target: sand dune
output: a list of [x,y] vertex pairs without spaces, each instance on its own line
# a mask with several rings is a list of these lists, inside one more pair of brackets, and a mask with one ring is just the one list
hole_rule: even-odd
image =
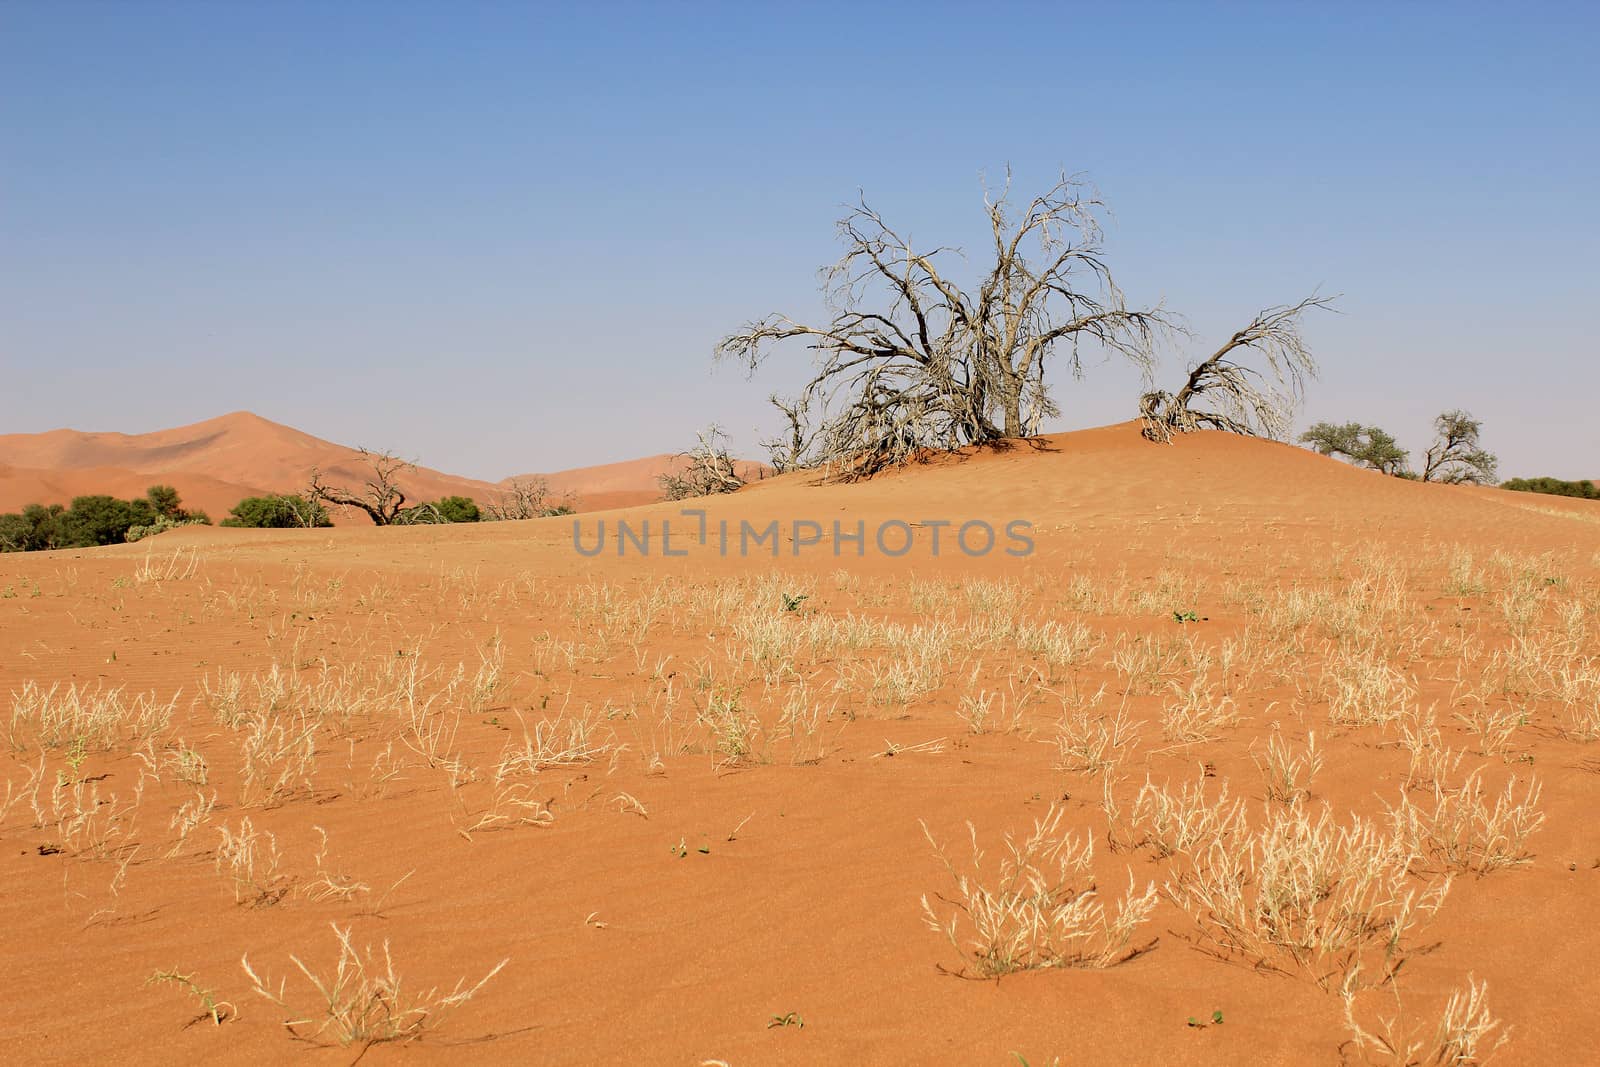
[[[243,411],[181,427],[141,434],[58,430],[41,433],[0,435],[0,510],[15,510],[29,503],[67,503],[74,495],[104,493],[126,497],[142,495],[149,485],[160,482],[174,485],[190,506],[204,509],[217,521],[243,496],[302,490],[313,468],[323,471],[337,484],[360,485],[365,467],[357,449],[330,442]],[[521,478],[545,477],[556,495],[569,498],[583,511],[636,505],[660,499],[659,475],[683,467],[682,457],[663,455]],[[461,494],[483,503],[494,499],[512,479],[492,483],[419,467],[402,482],[410,499],[420,501]],[[746,477],[759,477],[766,469],[760,464],[740,463]],[[334,514],[335,522],[366,523],[364,516]]]
[[[1357,960],[1370,980],[1399,960],[1399,980],[1358,994],[1364,1024],[1396,1016],[1428,1038],[1450,994],[1475,977],[1512,1042],[1495,1063],[1572,1063],[1593,1029],[1577,1006],[1598,999],[1600,676],[1592,659],[1600,594],[1600,504],[1387,479],[1284,445],[1204,432],[1156,447],[1130,423],[951,457],[850,486],[795,473],[703,502],[708,527],[779,524],[778,541],[746,556],[682,539],[685,556],[574,552],[573,527],[691,525],[667,502],[583,517],[455,527],[305,531],[180,529],[136,545],[9,557],[0,593],[0,694],[75,684],[176,701],[160,730],[128,722],[78,753],[27,708],[10,719],[12,807],[0,817],[0,972],[6,997],[0,1048],[14,1062],[278,1062],[310,1051],[284,1029],[335,1044],[296,960],[327,976],[339,956],[330,923],[393,961],[414,994],[503,971],[403,1055],[420,1063],[1306,1064],[1356,1062],[1338,988]],[[1106,907],[1153,886],[1149,917],[1101,962],[1069,956],[1102,935],[1078,918],[1084,941],[1024,940],[1003,980],[987,980],[958,884],[927,838],[967,872],[970,826],[988,855],[973,884],[997,891],[1005,840],[1053,817],[1094,855],[1061,893],[1094,886]],[[1245,907],[1236,945],[1182,887],[1264,856],[1236,836],[1188,846],[1135,802],[1144,786],[1237,797],[1249,830],[1288,826],[1297,812],[1392,833],[1386,806],[1409,806],[1415,851],[1364,852],[1331,834],[1297,886],[1277,881],[1279,928]],[[1492,842],[1472,819],[1427,821],[1462,786],[1475,771],[1490,805],[1503,796],[1543,818]],[[795,522],[907,526],[911,552],[795,545]],[[950,551],[951,526],[1029,522],[1032,555]],[[1315,734],[1318,763],[1284,800],[1267,746],[1304,756]],[[218,1027],[191,988],[146,979],[174,969],[227,1005]],[[1436,913],[1400,912],[1399,895],[1436,890],[1455,874]],[[223,852],[248,820],[260,840],[250,869]],[[254,992],[241,957],[269,982],[286,981],[285,1008]],[[1328,943],[1277,942],[1316,915]],[[1067,944],[1066,966],[1037,966],[1039,944]],[[1340,896],[1372,871],[1400,888]],[[923,903],[959,930],[955,943],[927,924]],[[396,1052],[354,1043],[339,1062]]]

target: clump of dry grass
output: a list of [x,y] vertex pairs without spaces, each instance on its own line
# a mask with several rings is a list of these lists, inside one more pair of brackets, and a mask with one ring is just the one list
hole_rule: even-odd
[[251,713],[245,719],[240,740],[240,802],[246,806],[274,807],[295,796],[312,791],[317,751],[317,723],[300,710],[267,709]]
[[1243,833],[1245,825],[1243,802],[1230,798],[1227,783],[1221,783],[1214,797],[1207,797],[1206,777],[1203,769],[1194,782],[1172,791],[1147,779],[1129,809],[1129,819],[1136,847],[1148,847],[1157,859],[1180,853],[1203,852],[1220,840]]
[[1357,972],[1352,972],[1343,990],[1344,1014],[1352,1045],[1365,1063],[1390,1067],[1476,1067],[1486,1063],[1509,1042],[1509,1030],[1501,1030],[1501,1022],[1491,1014],[1487,1002],[1487,982],[1476,982],[1469,974],[1465,988],[1452,991],[1437,1020],[1431,1024],[1406,1022],[1398,983],[1388,984],[1395,1008],[1392,1014],[1364,1023],[1357,1019],[1359,1002]]
[[1208,682],[1204,673],[1198,673],[1186,688],[1172,682],[1171,689],[1178,699],[1164,708],[1162,719],[1164,736],[1170,741],[1187,744],[1213,740],[1221,729],[1238,723],[1238,710],[1231,697],[1218,694],[1216,686]]
[[477,982],[469,986],[463,978],[446,994],[434,987],[413,995],[407,992],[393,962],[388,941],[383,944],[381,958],[370,949],[358,951],[352,943],[351,929],[332,925],[340,951],[331,973],[318,973],[292,954],[290,959],[316,994],[305,1007],[290,1007],[286,979],[280,979],[276,987],[253,968],[246,954],[240,961],[257,994],[291,1014],[283,1024],[295,1037],[317,1043],[334,1043],[341,1046],[410,1042],[437,1028],[455,1010],[469,1001],[510,962],[504,959]]
[[1456,712],[1454,717],[1479,738],[1479,754],[1486,756],[1497,755],[1506,750],[1516,730],[1527,723],[1527,715],[1509,709],[1493,710],[1483,700],[1471,700],[1466,711]]
[[1112,913],[1101,901],[1092,872],[1093,841],[1062,830],[1063,810],[1055,806],[1022,841],[1007,834],[1003,856],[990,871],[973,826],[968,824],[972,852],[969,865],[958,867],[924,823],[924,833],[954,883],[952,895],[922,896],[923,915],[929,927],[945,936],[983,977],[992,977],[1027,969],[1057,967],[1104,968],[1122,961],[1139,950],[1129,948],[1134,931],[1147,920],[1158,899],[1153,883],[1140,893],[1131,879],[1128,891]]
[[508,744],[502,753],[496,773],[499,778],[508,779],[519,775],[532,776],[545,769],[586,765],[613,751],[615,741],[602,735],[605,731],[603,717],[587,708],[580,714],[561,714],[540,719],[530,728],[524,721],[521,743]]
[[1222,957],[1242,959],[1264,969],[1302,968],[1323,986],[1357,966],[1371,953],[1382,953],[1382,974],[1391,974],[1403,958],[1405,937],[1424,914],[1436,913],[1448,890],[1449,878],[1416,889],[1409,875],[1417,857],[1405,839],[1383,835],[1370,823],[1354,816],[1347,825],[1337,825],[1326,808],[1315,818],[1299,805],[1266,808],[1263,825],[1251,834],[1219,837],[1167,886],[1167,893],[1196,920],[1202,946]]
[[1508,780],[1502,792],[1489,804],[1479,771],[1473,771],[1458,789],[1447,789],[1436,782],[1431,805],[1416,806],[1405,794],[1390,813],[1396,836],[1408,842],[1418,855],[1447,870],[1485,874],[1501,868],[1525,863],[1532,857],[1526,848],[1527,839],[1543,825],[1544,817],[1538,808],[1541,787],[1536,779],[1530,780],[1519,798],[1515,776]]
[[1178,671],[1185,662],[1190,650],[1183,641],[1149,634],[1136,635],[1119,634],[1113,643],[1109,664],[1124,681],[1123,691],[1125,695],[1138,694],[1152,694],[1159,691],[1162,678]]
[[[1100,711],[1099,706],[1107,691],[1102,687],[1092,698],[1066,707],[1058,724],[1054,742],[1058,755],[1056,766],[1061,770],[1094,774],[1108,773],[1133,751],[1137,744],[1137,730],[1143,723],[1130,719],[1125,703],[1114,715]],[[1063,696],[1063,705],[1074,703]]]
[[1009,700],[1007,693],[976,688],[977,675],[981,669],[981,663],[969,681],[968,691],[961,696],[956,711],[957,716],[972,734],[1009,733],[1019,730],[1027,699],[1026,694],[1018,697],[1013,689]]
[[223,1022],[237,1017],[237,1010],[230,1002],[219,999],[214,991],[199,984],[194,973],[185,974],[175,968],[165,970],[157,970],[147,979],[145,984],[171,984],[186,990],[199,1001],[203,1011],[192,1019],[190,1024],[208,1018],[219,1027]]
[[1381,725],[1393,722],[1409,713],[1415,704],[1417,688],[1415,683],[1374,653],[1348,651],[1334,655],[1324,668],[1323,684],[1328,703],[1328,718],[1333,724],[1357,726]]
[[340,900],[348,902],[363,894],[370,893],[369,886],[329,866],[328,859],[329,845],[327,831],[319,825],[315,829],[319,837],[319,844],[313,858],[315,870],[313,875],[299,887],[300,893],[312,901]]
[[294,883],[294,877],[281,869],[282,857],[275,835],[267,831],[257,831],[248,816],[242,818],[236,830],[226,824],[217,828],[221,841],[216,849],[214,862],[217,870],[231,880],[236,902],[253,908],[275,904],[288,894]]
[[710,749],[716,754],[719,767],[765,762],[766,731],[760,718],[742,703],[742,694],[736,690],[711,694],[705,706],[697,711],[696,724],[709,734]]
[[50,847],[74,857],[105,859],[131,848],[144,788],[143,778],[136,786],[131,800],[122,802],[117,794],[102,795],[99,783],[60,771],[56,773],[44,802],[38,798],[44,777],[42,761],[39,773],[31,777],[29,797],[33,810],[35,827],[51,834]]
[[195,796],[181,804],[170,820],[169,827],[175,834],[174,843],[166,853],[166,858],[172,858],[180,854],[187,845],[191,834],[196,830],[209,822],[217,800],[215,791],[208,799],[202,791],[196,790]]
[[1401,746],[1409,753],[1409,760],[1405,788],[1409,790],[1433,786],[1446,780],[1456,772],[1462,758],[1461,753],[1445,745],[1432,705],[1426,709],[1414,706],[1398,720]]
[[153,693],[126,696],[121,686],[111,688],[53,684],[47,690],[31,680],[12,696],[12,712],[9,727],[9,742],[14,752],[24,752],[35,746],[52,750],[77,743],[88,751],[109,751],[122,744],[135,744],[152,738],[166,730],[176,707],[177,695],[162,703]]
[[1317,745],[1315,732],[1309,733],[1304,748],[1297,752],[1291,749],[1280,733],[1274,732],[1267,742],[1264,752],[1256,752],[1252,746],[1251,756],[1263,776],[1267,800],[1288,804],[1310,797],[1310,785],[1322,768],[1322,754]]

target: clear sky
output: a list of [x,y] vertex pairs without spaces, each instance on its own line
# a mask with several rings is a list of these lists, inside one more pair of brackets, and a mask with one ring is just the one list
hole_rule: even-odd
[[[1376,422],[1420,453],[1434,413],[1462,406],[1480,417],[1505,474],[1600,477],[1594,312],[1600,280],[1600,21],[1596,6],[981,4],[638,5],[499,3],[0,3],[0,431],[157,429],[243,408],[344,443],[396,448],[444,470],[492,478],[675,450],[715,419],[747,450],[774,424],[763,398],[800,378],[801,350],[753,383],[709,364],[713,342],[748,318],[773,310],[818,316],[815,270],[837,256],[832,223],[858,191],[921,241],[981,247],[980,176],[1013,165],[1022,192],[1044,187],[1060,168],[1088,173],[1114,208],[1110,258],[1131,301],[1164,301],[1190,318],[1197,344],[1166,353],[1164,378],[1264,305],[1294,301],[1317,287],[1344,295],[1343,312],[1307,324],[1324,372],[1300,418]],[[1134,415],[1137,377],[1110,365],[1058,383],[1064,427],[1095,425]]]

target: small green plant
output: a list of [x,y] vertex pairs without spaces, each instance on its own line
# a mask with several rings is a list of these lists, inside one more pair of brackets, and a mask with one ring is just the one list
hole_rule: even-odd
[[174,984],[188,990],[199,1000],[203,1010],[185,1025],[191,1025],[208,1017],[219,1026],[225,1021],[236,1017],[237,1011],[231,1003],[218,1000],[214,991],[202,987],[195,982],[193,973],[184,974],[175,969],[165,971],[157,970],[147,979],[145,984]]
[[786,613],[797,613],[805,600],[809,599],[809,594],[792,594],[785,592],[780,594],[782,599],[783,611]]
[[1172,613],[1174,620],[1180,624],[1208,621],[1208,617],[1202,617],[1192,610],[1184,610],[1182,611],[1175,611]]
[[85,736],[80,734],[74,737],[68,747],[64,758],[71,769],[75,778],[87,756],[87,741]]
[[1187,1026],[1196,1029],[1202,1029],[1209,1025],[1222,1025],[1224,1020],[1222,1011],[1218,1010],[1214,1010],[1211,1014],[1209,1023],[1192,1016],[1187,1019]]
[[779,1015],[773,1015],[768,1023],[768,1029],[793,1027],[803,1029],[805,1024],[803,1019],[797,1012],[789,1012]]

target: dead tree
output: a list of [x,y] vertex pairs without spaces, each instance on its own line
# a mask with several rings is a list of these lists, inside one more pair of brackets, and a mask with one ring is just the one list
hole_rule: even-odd
[[397,457],[392,452],[363,449],[359,453],[368,464],[369,472],[360,491],[353,492],[328,484],[320,469],[312,469],[307,496],[313,501],[324,504],[356,508],[366,513],[377,527],[394,524],[400,518],[407,496],[396,480],[403,472],[415,472],[415,464]]
[[808,463],[830,466],[837,477],[864,477],[925,452],[1030,436],[1059,411],[1047,386],[1051,369],[1061,362],[1078,377],[1089,349],[1120,356],[1148,374],[1157,336],[1172,324],[1162,309],[1129,309],[1103,256],[1102,200],[1080,180],[1065,175],[1019,212],[1012,210],[1009,173],[999,196],[984,195],[992,245],[975,286],[961,287],[954,273],[959,250],[942,246],[921,250],[862,200],[837,225],[846,253],[823,277],[823,292],[834,318],[825,326],[807,325],[777,314],[752,322],[718,342],[715,356],[756,370],[777,343],[800,339],[816,352],[814,375],[787,409],[816,414],[815,430],[795,434],[812,448]]
[[[1243,435],[1283,439],[1290,428],[1290,417],[1303,396],[1306,379],[1316,377],[1318,368],[1300,330],[1300,317],[1311,308],[1331,309],[1336,297],[1324,298],[1313,295],[1293,305],[1266,308],[1211,356],[1192,367],[1183,386],[1175,393],[1160,390],[1144,393],[1139,405],[1145,438],[1168,443],[1174,435],[1209,427]],[[1253,353],[1265,363],[1265,371],[1243,361]]]
[[682,470],[661,475],[658,479],[666,500],[678,500],[734,492],[745,484],[725,444],[726,436],[719,427],[713,425],[698,434],[698,443],[680,456],[688,461]]
[[776,475],[803,468],[811,446],[811,431],[804,399],[789,401],[773,393],[768,401],[781,412],[787,424],[787,434],[775,436],[760,442],[769,454],[769,464]]
[[1498,459],[1479,445],[1481,422],[1463,410],[1451,410],[1435,418],[1436,439],[1425,454],[1423,481],[1451,484],[1495,484]]
[[557,496],[552,493],[547,478],[515,478],[508,483],[498,500],[484,506],[485,517],[492,521],[517,520],[571,514],[574,508],[574,498],[570,493]]

